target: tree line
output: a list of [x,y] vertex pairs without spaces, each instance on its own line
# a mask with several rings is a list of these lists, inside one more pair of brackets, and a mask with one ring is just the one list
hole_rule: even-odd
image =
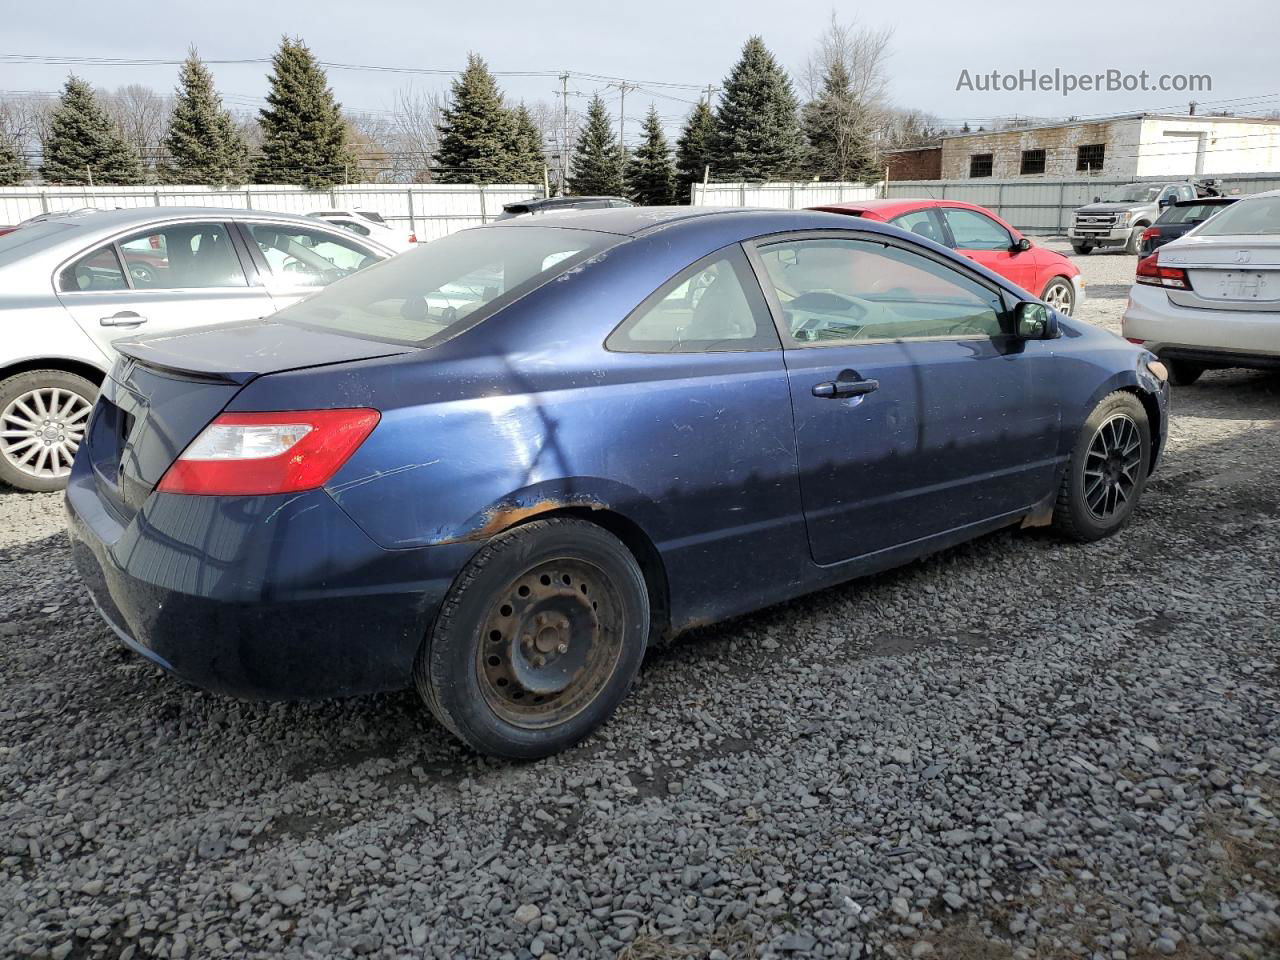
[[[719,89],[718,99],[701,98],[687,115],[673,148],[652,103],[641,122],[639,143],[629,148],[621,142],[605,101],[598,92],[591,97],[584,116],[556,115],[543,104],[510,104],[483,59],[473,53],[446,98],[402,92],[389,120],[345,116],[316,57],[300,39],[284,38],[273,58],[266,104],[249,123],[224,106],[209,71],[193,48],[180,68],[177,89],[168,103],[144,87],[123,88],[114,98],[99,96],[85,80],[71,75],[38,131],[39,175],[49,184],[139,184],[147,182],[228,186],[252,182],[323,188],[338,183],[387,178],[452,183],[539,183],[547,174],[548,151],[566,151],[572,162],[552,165],[568,174],[554,189],[576,195],[622,195],[644,204],[688,202],[691,184],[709,175],[717,180],[876,180],[884,147],[926,143],[940,132],[926,115],[885,106],[885,60],[890,34],[843,25],[833,17],[799,79],[804,96],[759,36],[751,37]],[[0,186],[24,182],[35,174],[0,103]]]

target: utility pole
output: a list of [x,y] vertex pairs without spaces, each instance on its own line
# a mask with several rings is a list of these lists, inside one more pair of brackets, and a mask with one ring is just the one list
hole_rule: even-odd
[[569,169],[569,125],[568,94],[567,86],[570,76],[567,71],[560,74],[561,86],[560,94],[562,101],[562,139],[560,153],[560,195],[566,194]]
[[625,96],[628,90],[638,90],[638,85],[629,83],[621,80],[617,85],[620,92],[619,123],[619,176],[623,177],[625,170],[626,151],[624,135],[625,113]]
[[708,84],[705,89],[706,93],[706,100],[708,107],[710,107],[713,95],[721,89],[712,84]]

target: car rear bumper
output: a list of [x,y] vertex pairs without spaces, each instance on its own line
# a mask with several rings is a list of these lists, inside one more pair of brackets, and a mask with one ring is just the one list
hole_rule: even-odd
[[1144,346],[1163,359],[1180,359],[1222,366],[1270,367],[1280,365],[1280,313],[1191,308],[1173,304],[1163,288],[1133,284],[1122,322],[1122,332],[1126,338],[1143,341]]
[[249,699],[288,699],[349,695],[399,689],[411,684],[413,659],[441,601],[465,559],[462,548],[386,550],[373,543],[323,490],[272,497],[211,497],[153,494],[136,516],[125,522],[98,495],[91,470],[77,462],[68,486],[66,504],[74,563],[98,610],[128,645],[161,667],[206,690]]

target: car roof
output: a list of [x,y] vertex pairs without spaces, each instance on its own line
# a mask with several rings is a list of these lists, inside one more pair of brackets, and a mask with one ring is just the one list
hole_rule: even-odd
[[583,210],[569,209],[558,213],[552,218],[516,218],[493,222],[490,227],[509,229],[563,228],[588,230],[634,237],[690,221],[726,221],[730,218],[741,219],[751,217],[773,219],[791,217],[796,221],[794,229],[812,228],[824,226],[848,229],[849,224],[836,222],[834,218],[815,211],[758,208],[673,206],[631,206],[633,207]]
[[809,209],[846,214],[869,212],[887,218],[914,210],[935,207],[951,207],[969,209],[988,214],[993,212],[979,205],[959,200],[932,198],[883,198],[818,205]]
[[103,210],[81,210],[49,215],[49,221],[108,229],[127,227],[133,224],[147,224],[158,220],[183,219],[206,217],[221,219],[258,219],[285,220],[314,227],[314,219],[299,215],[259,209],[224,207],[172,206],[149,206]]

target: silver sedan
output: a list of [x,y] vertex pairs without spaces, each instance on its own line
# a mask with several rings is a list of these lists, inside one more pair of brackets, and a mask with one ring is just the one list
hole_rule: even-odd
[[0,480],[24,490],[45,491],[63,487],[100,384],[115,357],[111,341],[133,334],[157,335],[210,324],[264,317],[340,278],[395,254],[388,246],[311,218],[237,209],[155,207],[112,211],[79,211],[49,217],[0,236]]

